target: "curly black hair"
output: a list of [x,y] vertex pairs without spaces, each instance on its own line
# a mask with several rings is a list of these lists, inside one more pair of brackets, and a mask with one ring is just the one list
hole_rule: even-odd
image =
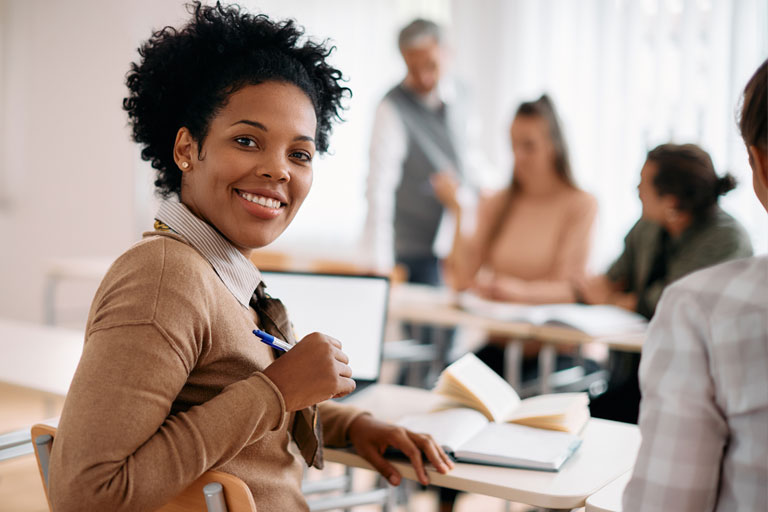
[[181,30],[168,26],[156,32],[138,49],[141,61],[132,63],[126,81],[130,94],[123,101],[123,108],[127,111],[134,141],[142,145],[141,156],[157,170],[155,185],[158,193],[164,197],[180,194],[181,174],[173,159],[173,148],[177,132],[185,126],[202,148],[211,120],[225,105],[232,94],[247,85],[255,85],[272,80],[290,83],[302,89],[313,103],[317,119],[316,147],[319,152],[327,152],[332,121],[341,120],[342,98],[352,95],[350,89],[340,84],[343,80],[341,72],[325,61],[336,47],[310,41],[298,43],[304,32],[293,20],[274,22],[265,15],[254,15],[243,12],[238,5],[203,6],[197,0],[187,6],[192,18]]

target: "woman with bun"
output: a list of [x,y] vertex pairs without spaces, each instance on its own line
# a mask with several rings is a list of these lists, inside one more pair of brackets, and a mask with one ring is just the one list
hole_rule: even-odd
[[[720,208],[718,198],[735,187],[735,179],[729,174],[718,177],[709,154],[694,144],[663,144],[651,150],[642,169],[638,191],[642,206],[642,216],[625,237],[625,250],[604,274],[578,283],[576,289],[582,301],[591,304],[612,304],[637,312],[650,319],[666,286],[691,272],[732,259],[751,256],[752,248],[748,234],[738,221]],[[611,355],[611,376],[607,392],[592,401],[592,416],[636,423],[640,397],[637,375],[639,355],[613,351]]]

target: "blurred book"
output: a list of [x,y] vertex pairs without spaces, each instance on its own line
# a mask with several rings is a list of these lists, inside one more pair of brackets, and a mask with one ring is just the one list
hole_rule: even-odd
[[459,295],[459,306],[469,312],[503,321],[527,323],[540,326],[547,326],[569,327],[595,337],[617,334],[641,333],[646,330],[649,321],[643,316],[616,306],[608,305],[591,305],[571,303],[556,304],[529,305],[487,300],[469,291]]

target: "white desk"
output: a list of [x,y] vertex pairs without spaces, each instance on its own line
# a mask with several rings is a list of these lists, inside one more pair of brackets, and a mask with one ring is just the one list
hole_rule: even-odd
[[631,477],[631,470],[609,484],[586,500],[586,512],[622,512],[622,499],[625,488]]
[[46,326],[3,319],[0,319],[0,381],[59,395],[66,395],[82,352],[84,333],[77,330]]
[[[427,469],[431,483],[445,487],[492,496],[511,501],[529,504],[534,506],[559,509],[568,509],[585,506],[586,499],[632,468],[640,442],[640,435],[637,426],[602,420],[592,419],[584,430],[582,445],[558,473],[457,463],[455,469],[446,475]],[[440,398],[426,390],[390,385],[376,385],[350,397],[348,403],[373,411],[379,418],[390,421],[400,416],[429,410]],[[326,460],[362,468],[373,469],[364,459],[347,450],[325,449]],[[408,463],[398,461],[393,463],[405,478],[415,480],[415,473]]]

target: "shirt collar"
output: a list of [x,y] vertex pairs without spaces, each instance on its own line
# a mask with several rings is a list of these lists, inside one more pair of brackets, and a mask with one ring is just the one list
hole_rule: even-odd
[[181,236],[209,262],[225,286],[243,306],[249,307],[249,303],[254,291],[262,279],[259,270],[234,245],[211,226],[196,216],[183,204],[177,201],[165,199],[161,201],[157,214],[156,219],[166,225],[174,232]]

